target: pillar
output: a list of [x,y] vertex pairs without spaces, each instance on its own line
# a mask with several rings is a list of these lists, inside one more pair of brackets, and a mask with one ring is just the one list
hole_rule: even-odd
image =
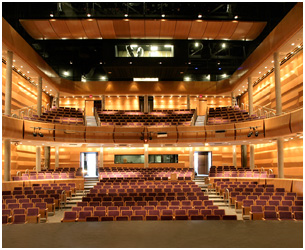
[[59,148],[57,145],[55,148],[55,169],[59,168]]
[[100,148],[99,161],[99,168],[104,168],[104,160],[103,147]]
[[189,168],[194,168],[194,152],[193,147],[189,147]]
[[190,95],[187,95],[187,109],[191,109],[191,108],[190,105],[191,107],[190,102]]
[[61,93],[57,92],[56,97],[56,107],[59,108],[60,94]]
[[282,107],[281,92],[281,86],[280,71],[280,67],[279,54],[280,53],[276,52],[274,54],[274,66],[275,84],[275,90],[276,108],[276,115],[281,115],[282,111]]
[[253,170],[255,166],[255,160],[254,149],[254,145],[251,144],[250,147],[250,169]]
[[247,166],[247,145],[241,145],[241,164],[242,168],[246,168]]
[[235,106],[236,102],[235,104],[235,97],[234,92],[231,92],[231,105],[232,107]]
[[148,144],[144,144],[144,168],[148,168],[149,167],[148,160],[148,149],[149,145]]
[[146,112],[147,114],[148,110],[148,95],[144,95],[144,112]]
[[41,146],[36,146],[36,172],[41,172]]
[[284,178],[284,145],[284,141],[282,137],[278,138],[277,139],[277,152],[278,164],[277,162],[278,170],[278,178]]
[[37,93],[37,114],[39,118],[41,115],[42,98],[42,77],[39,76],[38,78]]
[[236,151],[236,145],[231,146],[233,147],[233,165],[236,169],[237,166],[237,162]]
[[248,77],[248,110],[250,117],[253,113],[253,90],[252,77]]
[[105,100],[106,96],[104,95],[102,95],[102,110],[106,110],[106,98]]
[[11,51],[7,51],[7,56],[6,73],[5,98],[5,115],[11,115],[11,107],[12,89],[12,75],[13,57],[13,52]]
[[50,167],[50,146],[44,146],[44,165],[45,169],[49,169]]
[[4,181],[10,181],[11,179],[11,139],[4,139]]

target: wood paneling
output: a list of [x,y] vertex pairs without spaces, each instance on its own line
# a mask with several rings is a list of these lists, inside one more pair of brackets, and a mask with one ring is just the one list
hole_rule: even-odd
[[206,136],[206,141],[208,142],[227,141],[234,141],[235,139],[235,134],[234,125],[233,123],[231,124],[213,125],[209,125],[205,126]]
[[290,114],[291,113],[275,117],[270,118],[265,120],[265,133],[266,137],[272,137],[280,135],[287,135],[291,133],[290,126]]
[[65,20],[59,20],[55,21],[50,21],[50,23],[57,35],[59,37],[71,39],[73,39],[73,37],[67,25]]
[[131,127],[127,128],[121,127],[116,126],[114,129],[114,143],[126,144],[127,145],[129,143],[136,143],[143,144],[145,140],[141,140],[141,137],[144,137],[145,127],[137,127],[139,128]]
[[[303,179],[303,139],[296,138],[292,140],[284,141],[284,174],[285,178],[292,178]],[[258,144],[255,145],[255,164],[258,168],[273,169],[274,174],[278,175],[277,162],[277,145],[275,141],[274,143]]]
[[7,116],[2,116],[2,136],[3,138],[18,139],[23,139],[23,120],[13,118],[5,117]]
[[205,138],[205,128],[202,126],[189,126],[191,127],[185,126],[177,126],[178,136],[178,143],[187,143],[192,141],[193,142],[198,142],[203,143],[206,141]]
[[[126,19],[101,20],[97,19],[73,20],[64,20],[70,32],[70,36],[65,28],[53,23],[64,21],[60,19],[51,19],[49,20],[21,20],[21,24],[34,39],[40,39],[45,38],[52,39],[71,38],[71,35],[74,39],[81,38],[89,38],[93,39],[98,38],[108,39],[125,38],[132,38],[175,39],[219,39],[242,40],[244,39],[253,40],[259,35],[265,26],[267,22],[258,22],[253,26],[253,22],[231,21],[212,21],[190,20],[170,20],[166,19],[158,20],[148,20],[140,19],[136,20]],[[38,28],[38,32],[32,30]]]
[[[236,133],[236,140],[251,140],[255,139],[260,138],[260,139],[265,137],[264,132],[264,120],[258,120],[254,121],[246,122],[235,123]],[[255,133],[252,128],[251,130],[250,127],[255,127],[256,129],[254,130],[260,132],[256,138]],[[253,132],[252,136],[251,137],[247,137],[247,135],[251,132],[249,131]]]
[[[280,70],[281,80],[282,106],[282,112],[288,112],[292,110],[303,106],[303,51],[301,51],[287,62],[281,66]],[[275,92],[275,86],[274,73],[272,73],[253,88],[253,102],[255,110],[263,106],[267,108],[276,109]],[[241,95],[241,103],[248,104],[248,94]]]
[[[22,77],[14,71],[13,70],[12,77],[12,98],[11,105],[12,113],[17,113],[15,114],[19,115],[19,112],[15,111],[13,111],[21,108],[33,106],[37,105],[37,88],[35,87]],[[4,113],[5,103],[5,95],[6,73],[6,66],[3,62],[2,65],[2,110]],[[46,108],[46,104],[50,103],[50,98],[47,94],[43,93],[42,94],[42,106],[43,104]],[[27,116],[27,114],[24,115]]]
[[302,109],[293,112],[292,111],[290,115],[291,115],[291,132],[294,133],[303,132],[303,107]]
[[[177,143],[178,138],[177,137],[177,128],[176,126],[172,126],[170,127],[147,127],[147,130],[149,134],[150,134],[152,138],[151,143],[158,143],[165,144],[166,147],[166,144]],[[158,132],[167,133],[167,137],[158,137]]]
[[86,127],[85,126],[75,125],[65,125],[55,124],[55,141],[58,142],[76,142],[80,143],[81,142],[85,142],[85,131]]
[[[24,120],[24,139],[28,140],[47,141],[54,141],[54,133],[55,125],[51,123],[47,123],[30,121]],[[40,132],[44,135],[41,138],[38,134],[35,138],[33,135],[34,129],[34,127],[37,128],[41,127],[40,131],[39,129],[35,129],[36,133]]]
[[86,142],[91,143],[99,142],[100,143],[114,143],[114,126],[106,126],[108,127],[104,127],[101,129],[98,127],[86,127]]

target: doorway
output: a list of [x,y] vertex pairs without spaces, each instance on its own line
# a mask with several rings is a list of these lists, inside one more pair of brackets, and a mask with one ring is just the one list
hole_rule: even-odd
[[93,177],[97,177],[98,175],[98,170],[97,166],[98,158],[98,153],[96,152],[82,152],[80,156],[81,168],[83,169],[84,175],[84,176]]
[[202,152],[198,151],[195,151],[194,156],[194,170],[196,175],[199,176],[208,176],[210,168],[212,165],[212,152],[210,151],[206,151]]
[[85,100],[85,115],[88,116],[94,116],[94,101],[92,100],[93,101],[89,100]]

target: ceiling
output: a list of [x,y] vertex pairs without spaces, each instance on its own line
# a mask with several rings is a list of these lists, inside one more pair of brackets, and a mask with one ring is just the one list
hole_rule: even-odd
[[[160,81],[216,81],[230,77],[253,51],[291,9],[297,3],[219,3],[196,2],[192,3],[173,2],[167,3],[117,3],[113,2],[105,3],[50,3],[2,2],[3,16],[14,28],[44,59],[61,77],[75,81],[85,80],[90,81],[129,81],[136,77],[158,77]],[[121,47],[126,48],[122,53],[128,54],[126,45],[136,45],[145,48],[173,46],[173,58],[164,53],[165,57],[156,56],[152,57],[115,57],[116,51]]]

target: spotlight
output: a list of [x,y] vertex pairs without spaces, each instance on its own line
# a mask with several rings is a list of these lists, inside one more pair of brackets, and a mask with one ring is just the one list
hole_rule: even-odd
[[259,133],[257,130],[255,133],[256,138],[257,136],[258,138]]
[[35,138],[37,135],[37,134],[34,130],[33,135]]
[[246,136],[251,137],[253,133],[253,132],[251,131],[252,132],[248,132],[250,133]]
[[41,137],[45,136],[40,132],[37,134]]

